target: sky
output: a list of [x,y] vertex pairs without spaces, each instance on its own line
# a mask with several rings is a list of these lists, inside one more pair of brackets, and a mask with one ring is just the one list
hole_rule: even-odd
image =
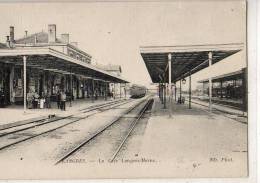
[[[183,45],[208,44],[246,43],[246,14],[244,1],[234,0],[217,1],[209,0],[193,1],[183,0],[185,1],[137,2],[99,2],[75,3],[2,3],[0,7],[0,42],[5,42],[6,37],[9,33],[9,26],[15,26],[15,38],[23,37],[26,29],[29,34],[42,31],[47,31],[48,24],[57,24],[57,37],[59,38],[62,33],[70,33],[70,41],[78,43],[79,48],[93,56],[93,63],[97,62],[100,64],[119,64],[122,68],[122,76],[131,82],[148,86],[152,82],[147,71],[139,50],[140,46],[166,46]],[[210,76],[215,76],[238,70],[246,66],[246,48],[240,52],[216,64],[210,69],[205,69],[197,73],[192,76],[192,86],[195,87],[198,80],[204,79]]]

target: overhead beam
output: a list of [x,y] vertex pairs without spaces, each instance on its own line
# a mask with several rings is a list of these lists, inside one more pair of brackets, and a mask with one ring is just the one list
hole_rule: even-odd
[[[100,74],[100,76],[104,77],[104,76],[111,79],[111,81],[122,82],[128,82],[123,78],[112,74],[106,71],[104,71],[92,65],[78,60],[58,51],[51,48],[45,47],[25,47],[27,48],[13,49],[1,49],[0,52],[0,60],[7,57],[11,58],[15,57],[17,60],[17,62],[22,62],[23,60],[23,55],[31,56],[29,57],[28,58],[28,62],[37,58],[45,57],[45,60],[51,61],[57,63],[68,63],[68,65],[73,64],[71,65],[76,65],[83,69],[81,72],[87,71],[91,71],[92,70]],[[65,70],[69,72],[69,67]]]
[[213,51],[228,51],[241,50],[244,48],[244,44],[242,43],[229,43],[227,44],[210,44],[192,45],[185,45],[167,46],[141,46],[140,49],[141,53],[168,53],[189,52],[201,52],[206,51],[204,52]]

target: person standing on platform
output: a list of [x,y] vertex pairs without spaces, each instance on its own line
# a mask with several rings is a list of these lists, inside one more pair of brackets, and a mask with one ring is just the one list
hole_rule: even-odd
[[61,102],[61,107],[60,105],[61,110],[64,110],[65,112],[66,108],[66,96],[65,92],[62,91],[61,94],[61,98],[60,96]]
[[111,99],[115,98],[114,97],[114,89],[112,89],[111,94]]
[[61,92],[58,90],[56,97],[56,100],[58,109],[62,108],[61,107]]
[[96,88],[94,92],[95,100],[99,99],[98,98],[98,89]]
[[29,109],[32,109],[34,105],[33,102],[34,102],[34,98],[33,94],[31,90],[29,90],[29,92],[27,94],[27,104]]
[[47,92],[46,99],[46,108],[51,108],[51,93],[49,92]]
[[39,96],[37,92],[33,92],[33,98],[34,96],[33,103],[33,107],[35,110],[38,106],[39,98]]

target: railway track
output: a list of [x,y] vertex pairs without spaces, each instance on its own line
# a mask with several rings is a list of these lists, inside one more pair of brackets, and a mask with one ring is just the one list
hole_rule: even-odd
[[[244,124],[247,124],[247,122],[245,122],[241,121],[236,118],[229,116],[227,115],[235,115],[239,117],[238,114],[230,113],[226,111],[215,108],[214,108],[212,112],[215,114],[224,116],[225,117],[236,121]],[[196,105],[198,105],[203,107],[208,108],[208,105],[206,105],[193,101],[190,102]]]
[[[4,126],[0,128],[0,136],[1,138],[1,133],[6,130],[9,129],[15,128],[20,126],[24,126],[29,124],[45,122],[50,120],[53,121],[64,119],[64,118],[73,116],[74,115],[81,113],[85,113],[96,110],[102,107],[110,106],[110,105],[119,103],[120,102],[126,101],[126,99],[122,99],[124,100],[119,100],[105,103],[99,104],[84,108],[81,109],[80,108],[78,113],[74,113],[73,115],[69,115],[65,117],[57,117],[59,118],[52,117],[52,119],[50,119],[50,117],[41,118],[41,119],[30,120],[25,120],[25,122],[21,121],[18,121],[16,122],[12,125],[1,125]],[[129,98],[128,100],[130,100]]]
[[153,101],[151,100],[149,100],[142,109],[141,111],[136,118],[136,119],[133,120],[132,123],[131,127],[127,134],[122,141],[118,147],[115,152],[110,159],[110,161],[114,161],[116,157],[119,153],[122,148],[126,142],[128,138],[136,126],[136,125],[140,119],[144,114],[149,106],[150,106]]
[[[130,108],[124,113],[105,126],[99,129],[90,136],[89,136],[83,140],[77,145],[60,158],[59,159],[55,164],[56,165],[61,163],[78,153],[83,148],[92,141],[93,141],[99,136],[103,134],[107,131],[110,136],[111,134],[110,130],[109,132],[109,127],[111,131],[111,129],[115,124],[120,123],[120,120],[124,118],[130,119],[128,127],[127,132],[123,137],[119,144],[115,149],[115,150],[109,159],[110,161],[114,161],[114,160],[117,156],[126,142],[131,133],[140,119],[151,105],[153,101],[153,99],[148,99],[150,100],[144,100],[140,102],[136,105]],[[127,117],[125,116],[134,110],[141,106],[141,110],[139,110],[137,115],[133,117]],[[120,131],[121,133],[122,129],[127,127],[125,123],[121,123],[123,124],[123,128],[121,126],[121,129],[117,126],[114,127],[114,130]],[[109,137],[104,138],[109,140]],[[144,106],[140,105],[144,104]]]
[[0,137],[16,132],[20,131],[25,130],[39,126],[53,122],[57,122],[57,121],[75,116],[81,114],[93,111],[98,110],[102,108],[110,107],[111,105],[118,104],[122,103],[122,106],[125,102],[129,102],[126,100],[122,100],[118,101],[115,101],[103,104],[100,104],[92,106],[78,110],[81,111],[64,117],[58,117],[46,118],[38,120],[29,121],[25,123],[19,124],[19,123],[16,125],[10,126],[0,129]]
[[[103,112],[131,102],[134,100],[122,100],[120,101],[112,102],[101,105],[96,105],[96,106],[83,109],[79,112],[65,117],[60,117],[53,119],[49,119],[45,121],[30,122],[26,124],[14,126],[12,127],[0,130],[0,150],[3,150],[7,148],[20,143],[31,139],[42,135],[56,130],[64,127],[68,125],[87,118],[95,114]],[[87,112],[92,112],[90,111],[95,111],[95,113],[89,113]]]

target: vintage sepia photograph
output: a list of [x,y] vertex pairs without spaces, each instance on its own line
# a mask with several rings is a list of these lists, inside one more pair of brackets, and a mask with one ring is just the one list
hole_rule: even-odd
[[77,179],[100,178],[244,178],[249,176],[248,131],[248,69],[247,34],[247,2],[243,0],[204,0],[186,1],[176,0],[174,1],[130,1],[126,2],[114,1],[54,2],[0,3],[0,172],[0,179]]

